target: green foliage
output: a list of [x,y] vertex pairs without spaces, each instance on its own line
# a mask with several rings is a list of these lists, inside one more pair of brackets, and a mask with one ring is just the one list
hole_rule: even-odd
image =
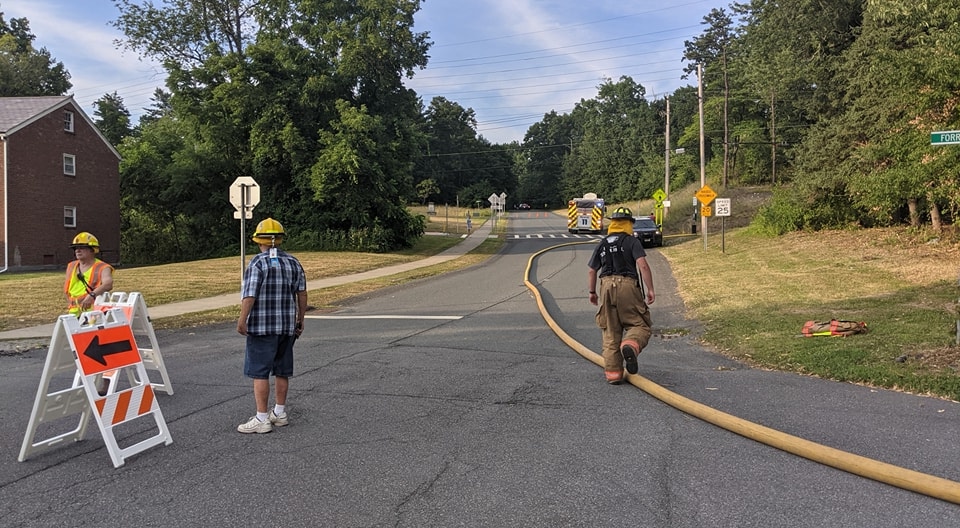
[[285,243],[288,249],[295,250],[324,251],[351,251],[360,252],[383,253],[390,251],[392,247],[411,248],[423,234],[425,230],[426,220],[422,215],[413,216],[409,215],[408,224],[402,230],[411,234],[404,244],[397,245],[394,239],[394,230],[386,230],[383,225],[377,224],[370,228],[342,230],[328,230],[317,232],[309,230],[293,234]]
[[440,191],[440,189],[435,180],[429,178],[419,182],[416,186],[416,193],[420,204],[424,205],[431,196],[438,195]]
[[133,207],[121,207],[121,230],[124,235],[121,239],[121,253],[124,267],[133,267],[172,262],[179,260],[181,256],[181,244],[177,237],[178,231],[175,226],[186,222],[186,218],[178,217],[171,218],[169,223],[159,224],[150,216]]
[[56,62],[46,48],[36,49],[33,44],[36,37],[30,32],[29,21],[25,18],[14,18],[8,22],[4,20],[2,11],[0,14],[0,97],[51,96],[66,94],[72,86],[69,73],[62,62]]
[[[486,139],[477,136],[475,112],[443,97],[435,97],[423,112],[421,126],[424,136],[424,145],[419,158],[415,162],[414,172],[418,187],[423,182],[432,181],[438,190],[430,194],[435,202],[451,204],[479,199],[485,200],[492,192],[505,193],[512,197],[518,186],[514,158],[508,147],[491,145]],[[487,189],[486,194],[478,195],[481,189]]]
[[560,115],[555,112],[550,112],[544,116],[542,121],[531,126],[525,135],[519,163],[524,170],[519,181],[518,198],[517,202],[555,207],[564,206],[574,191],[562,187],[563,182],[569,179],[563,174],[576,162],[567,157],[573,146],[574,138],[580,135],[572,115]]
[[[301,232],[305,247],[354,247],[377,251],[409,245],[421,229],[403,207],[411,201],[483,205],[490,193],[507,193],[510,202],[562,208],[569,198],[594,191],[612,203],[644,199],[664,184],[664,150],[683,147],[687,152],[670,156],[672,188],[699,180],[700,131],[697,88],[683,87],[670,96],[671,145],[665,144],[666,100],[649,101],[644,87],[628,77],[601,82],[595,98],[581,100],[568,115],[550,112],[528,130],[521,145],[493,145],[478,134],[475,112],[441,96],[426,106],[400,81],[427,63],[427,35],[412,31],[419,0],[312,1],[304,0],[243,0],[223,5],[195,0],[179,0],[158,5],[120,0],[121,14],[116,24],[127,36],[126,45],[166,64],[170,94],[157,94],[157,106],[139,126],[143,137],[122,142],[124,204],[177,241],[202,239],[211,242],[201,247],[180,243],[162,254],[176,258],[229,251],[235,228],[225,190],[236,176],[252,175],[262,187],[256,214],[281,219],[292,233]],[[929,132],[960,127],[960,7],[953,4],[897,0],[781,1],[753,0],[713,10],[702,19],[704,32],[685,44],[687,74],[704,65],[704,158],[711,183],[722,175],[722,185],[772,184],[780,187],[772,204],[761,212],[753,229],[774,235],[798,229],[930,222],[936,228],[960,215],[960,149],[928,146]],[[0,52],[22,52],[33,40],[23,20],[6,27],[0,18]]]
[[626,76],[615,82],[607,80],[598,88],[598,98],[577,103],[571,118],[576,127],[575,134],[580,140],[572,144],[572,150],[564,162],[563,179],[560,187],[566,194],[563,201],[592,191],[612,203],[628,201],[651,194],[656,171],[647,166],[649,161],[661,157],[664,147],[660,136],[661,124],[656,110],[645,100],[645,88]]
[[751,225],[753,231],[766,235],[777,236],[800,229],[804,226],[804,206],[799,201],[797,195],[783,188],[777,188],[774,192],[773,198],[769,204],[760,208]]
[[96,126],[114,146],[118,145],[122,140],[132,132],[130,124],[130,113],[124,105],[121,97],[115,91],[111,94],[106,94],[94,103],[95,108],[94,113]]
[[161,61],[168,70],[169,96],[158,92],[156,110],[140,124],[140,137],[123,143],[122,191],[128,204],[156,225],[175,230],[175,240],[203,240],[205,244],[180,244],[173,256],[178,260],[235,251],[236,225],[227,197],[230,184],[237,176],[251,176],[259,183],[261,200],[255,211],[256,218],[276,217],[295,238],[300,232],[304,247],[335,245],[383,251],[410,246],[424,229],[403,207],[414,194],[412,166],[422,140],[418,131],[419,105],[415,94],[402,86],[401,77],[426,64],[426,36],[412,32],[413,15],[419,8],[419,1],[389,0],[315,2],[303,0],[247,1],[220,4],[185,0],[156,5],[122,0],[116,26],[126,34],[125,46]]

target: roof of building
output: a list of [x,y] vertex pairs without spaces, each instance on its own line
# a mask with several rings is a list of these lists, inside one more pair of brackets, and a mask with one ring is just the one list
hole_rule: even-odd
[[37,96],[35,97],[0,97],[0,133],[6,133],[11,132],[30,121],[38,117],[46,114],[51,110],[72,100],[72,96]]
[[75,101],[72,95],[60,96],[5,97],[0,97],[0,135],[9,135],[56,110],[71,103],[79,113],[83,121],[84,119],[119,160],[120,156],[118,152]]

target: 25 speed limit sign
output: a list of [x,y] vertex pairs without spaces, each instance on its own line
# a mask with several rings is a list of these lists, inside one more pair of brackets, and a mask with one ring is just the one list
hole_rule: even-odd
[[715,215],[725,217],[731,215],[731,199],[727,198],[715,198]]

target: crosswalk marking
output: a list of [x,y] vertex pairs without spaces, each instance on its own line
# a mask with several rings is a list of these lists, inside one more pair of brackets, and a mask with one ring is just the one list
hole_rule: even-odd
[[549,233],[545,234],[541,233],[532,234],[520,235],[521,234],[506,235],[505,240],[538,239],[592,239],[601,238],[602,235],[592,234],[583,234],[561,233],[563,234]]

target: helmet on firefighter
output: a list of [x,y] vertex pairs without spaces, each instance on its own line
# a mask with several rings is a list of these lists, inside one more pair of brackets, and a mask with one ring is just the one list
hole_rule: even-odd
[[258,224],[252,239],[255,243],[259,244],[275,246],[279,244],[285,236],[284,228],[279,222],[271,218],[267,218]]
[[609,219],[627,219],[631,221],[634,220],[632,212],[629,208],[621,206],[616,208],[610,216]]
[[81,232],[75,236],[69,248],[74,249],[84,247],[92,249],[94,253],[98,253],[100,245],[98,240],[95,236],[88,232]]

